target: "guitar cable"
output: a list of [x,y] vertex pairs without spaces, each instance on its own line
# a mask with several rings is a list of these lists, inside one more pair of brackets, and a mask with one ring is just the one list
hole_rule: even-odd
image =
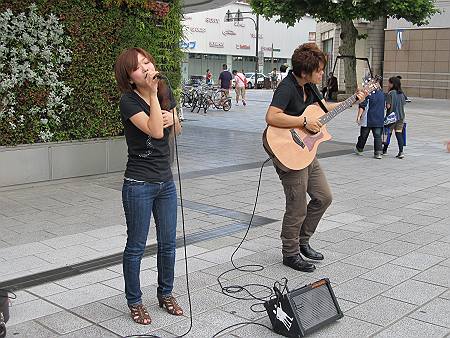
[[[273,288],[267,286],[262,284],[253,283],[242,285],[234,285],[224,286],[222,279],[223,276],[234,271],[249,272],[253,273],[264,270],[264,266],[257,264],[248,264],[237,266],[233,260],[234,256],[246,239],[250,229],[255,213],[259,195],[263,169],[266,163],[272,160],[272,155],[263,162],[260,170],[258,183],[255,200],[251,217],[245,233],[241,241],[232,254],[229,260],[234,267],[224,272],[217,277],[217,280],[223,294],[235,299],[242,300],[257,300],[258,302],[251,305],[250,310],[255,313],[261,313],[266,311],[265,309],[261,310],[254,309],[255,306],[264,305],[265,302],[279,297],[280,291],[276,292],[276,290],[282,289],[281,294],[283,294],[285,290],[288,290],[287,286],[288,280],[284,276],[281,283],[275,280]],[[245,325],[257,325],[265,328],[272,332],[274,332],[272,328],[260,323],[253,321],[240,322],[227,327],[214,334],[213,338],[232,328]],[[251,292],[248,287],[257,287],[261,290]],[[254,295],[258,294],[265,290],[268,293],[262,297]],[[246,295],[242,296],[237,296],[235,295],[245,291]]]

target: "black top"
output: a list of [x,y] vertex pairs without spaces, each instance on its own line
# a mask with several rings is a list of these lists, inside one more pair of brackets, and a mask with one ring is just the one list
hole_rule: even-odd
[[[170,159],[169,140],[170,127],[164,129],[164,136],[160,139],[155,139],[143,132],[131,122],[130,117],[142,111],[149,115],[151,110],[149,106],[136,92],[129,92],[123,94],[120,100],[120,107],[121,117],[124,128],[124,132],[128,148],[128,159],[125,173],[125,177],[136,180],[148,182],[166,182],[172,180],[172,174],[170,166]],[[172,109],[177,105],[171,93],[170,98],[171,98],[170,109]]]
[[[287,115],[298,116],[302,115],[307,106],[319,101],[323,98],[318,91],[316,85],[311,83],[306,83],[304,86],[307,98],[304,102],[304,96],[302,87],[298,83],[291,69],[288,74],[280,83],[275,91],[270,105],[282,109]],[[318,97],[312,93],[314,88]]]
[[219,76],[219,79],[221,83],[221,88],[224,89],[228,89],[231,87],[232,75],[228,70],[225,70],[221,72]]

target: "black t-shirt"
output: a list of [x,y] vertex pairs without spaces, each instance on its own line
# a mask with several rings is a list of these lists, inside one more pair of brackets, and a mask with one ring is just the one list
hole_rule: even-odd
[[[311,83],[306,83],[304,86],[307,97],[305,102],[304,100],[303,89],[298,83],[291,69],[285,78],[280,83],[275,91],[270,105],[283,110],[287,114],[293,116],[298,116],[302,115],[307,106],[319,101],[323,98],[318,91],[316,85]],[[313,93],[313,88],[314,88],[319,98],[316,97]]]
[[219,76],[219,80],[221,80],[221,88],[224,89],[228,89],[231,87],[232,75],[228,70],[225,70],[221,72]]
[[[171,128],[165,128],[163,138],[159,139],[155,139],[143,132],[132,123],[130,118],[136,114],[142,111],[149,115],[151,110],[149,106],[136,92],[129,92],[123,94],[120,100],[120,109],[124,132],[128,148],[128,159],[125,173],[125,177],[136,180],[148,182],[166,182],[172,180],[172,174],[170,166],[169,134]],[[172,109],[177,105],[171,92],[170,91],[170,109]]]

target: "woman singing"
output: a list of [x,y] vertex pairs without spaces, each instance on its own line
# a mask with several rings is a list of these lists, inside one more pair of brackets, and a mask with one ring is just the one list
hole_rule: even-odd
[[168,87],[158,79],[154,58],[145,50],[138,48],[130,48],[121,53],[115,64],[115,77],[122,95],[120,101],[120,110],[128,151],[128,160],[123,182],[122,197],[127,226],[127,241],[123,256],[123,269],[126,299],[133,319],[136,323],[147,325],[151,323],[151,319],[142,302],[140,284],[140,266],[146,244],[152,212],[155,220],[158,247],[157,254],[158,283],[157,294],[159,306],[165,308],[172,315],[182,315],[183,311],[172,295],[175,259],[177,214],[177,195],[171,172],[168,139],[171,132],[180,133],[181,127],[175,113],[175,122],[171,110],[175,108],[176,104]]

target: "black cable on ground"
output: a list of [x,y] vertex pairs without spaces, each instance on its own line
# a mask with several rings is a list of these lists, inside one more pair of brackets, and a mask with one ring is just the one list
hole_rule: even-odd
[[[234,263],[233,258],[236,253],[246,239],[254,217],[258,199],[260,189],[263,167],[264,169],[265,164],[271,160],[271,158],[267,158],[263,163],[260,170],[257,190],[253,210],[246,232],[241,241],[232,254],[230,260],[233,268],[224,272],[218,276],[217,280],[223,294],[238,300],[257,300],[261,302],[250,305],[250,311],[257,313],[265,312],[265,310],[255,310],[253,306],[263,305],[265,301],[275,298],[274,292],[271,287],[265,285],[252,283],[244,285],[236,285],[224,286],[221,279],[224,275],[236,270],[244,272],[254,272],[261,271],[265,268],[259,264],[249,264],[238,266]],[[248,321],[234,324],[227,327],[216,333],[213,338],[234,327],[242,325],[256,325],[264,327],[273,332],[272,328],[260,323],[253,321]],[[257,287],[261,289],[258,293],[264,290],[268,292],[268,294],[262,297],[257,296],[248,289],[250,287]],[[285,281],[283,290],[285,290],[287,286],[287,279],[283,278]],[[245,296],[237,296],[237,294],[241,293],[245,291]],[[274,286],[277,284],[282,284],[275,281]]]

